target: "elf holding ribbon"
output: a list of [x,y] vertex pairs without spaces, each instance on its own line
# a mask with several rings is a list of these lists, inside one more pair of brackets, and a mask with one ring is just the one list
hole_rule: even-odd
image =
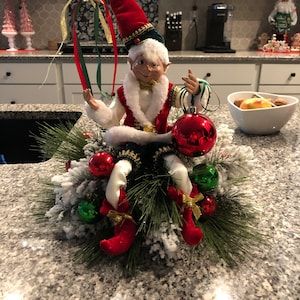
[[95,99],[89,89],[83,90],[83,95],[86,102],[86,111],[89,117],[107,129],[104,136],[105,143],[117,149],[117,161],[110,175],[106,190],[106,197],[100,209],[100,213],[109,217],[115,222],[115,235],[111,238],[100,241],[100,247],[110,255],[119,255],[128,251],[134,241],[137,228],[131,215],[126,193],[127,178],[130,173],[146,165],[151,165],[158,168],[164,166],[168,171],[175,185],[169,188],[169,197],[176,202],[181,209],[183,217],[183,225],[182,234],[185,241],[190,245],[197,245],[203,237],[202,230],[195,225],[193,211],[195,204],[202,196],[190,180],[187,169],[181,160],[176,155],[172,145],[170,130],[167,120],[171,107],[189,107],[192,103],[199,112],[206,106],[210,92],[210,88],[205,81],[198,80],[193,74],[191,70],[188,70],[187,77],[182,77],[185,86],[181,88],[170,83],[166,75],[167,70],[170,64],[167,47],[165,47],[163,38],[149,22],[144,12],[135,0],[111,0],[110,4],[117,21],[120,33],[128,50],[128,60],[130,69],[124,79],[122,86],[118,88],[116,96],[109,107],[103,101]]

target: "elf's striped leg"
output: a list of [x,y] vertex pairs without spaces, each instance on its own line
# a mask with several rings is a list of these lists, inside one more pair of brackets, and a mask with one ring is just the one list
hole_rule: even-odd
[[193,214],[193,207],[198,210],[195,200],[200,194],[196,186],[193,186],[189,178],[187,169],[178,157],[172,154],[165,157],[166,165],[171,176],[177,187],[171,185],[168,189],[168,195],[171,200],[175,201],[182,211],[183,222],[182,235],[187,244],[193,246],[198,244],[203,238],[203,234],[201,229],[195,225]]
[[115,166],[111,174],[106,191],[106,199],[104,200],[100,209],[100,214],[108,216],[114,224],[114,236],[109,239],[100,240],[100,247],[108,254],[113,256],[120,255],[128,251],[134,242],[136,231],[136,224],[129,213],[130,209],[125,190],[127,181],[126,178],[132,169],[130,161],[125,160],[120,160]]

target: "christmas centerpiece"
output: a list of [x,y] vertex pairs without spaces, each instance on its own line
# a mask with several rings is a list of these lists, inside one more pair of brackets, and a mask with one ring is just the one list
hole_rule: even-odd
[[[180,250],[193,247],[200,260],[204,244],[209,247],[230,265],[234,265],[242,258],[247,256],[260,239],[255,229],[255,212],[246,201],[248,196],[245,181],[253,165],[253,154],[250,147],[238,146],[233,143],[233,131],[223,124],[216,128],[209,116],[202,114],[207,110],[211,89],[207,82],[196,78],[190,69],[183,79],[184,87],[180,88],[170,82],[166,75],[170,62],[163,38],[148,21],[146,16],[135,0],[110,0],[110,9],[103,0],[107,14],[111,10],[115,15],[122,37],[128,50],[129,71],[114,96],[110,97],[111,105],[103,92],[100,99],[95,99],[90,88],[82,56],[74,52],[76,65],[82,83],[87,115],[101,126],[99,130],[88,132],[76,127],[67,135],[69,128],[59,128],[43,127],[42,136],[39,141],[44,152],[55,157],[66,165],[66,171],[51,177],[49,207],[44,212],[45,216],[59,227],[68,239],[79,238],[83,246],[77,257],[90,263],[114,259],[119,260],[128,272],[132,272],[149,257],[170,263],[179,257]],[[48,145],[58,145],[63,142],[54,153]],[[74,34],[74,45],[79,44]],[[96,0],[96,12],[99,4]],[[75,52],[80,48],[74,46]]]

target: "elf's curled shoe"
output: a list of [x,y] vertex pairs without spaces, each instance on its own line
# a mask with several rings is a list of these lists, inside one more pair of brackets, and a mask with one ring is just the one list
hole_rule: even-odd
[[184,208],[183,217],[183,222],[182,235],[186,243],[191,246],[195,246],[200,243],[203,238],[203,233],[201,229],[195,225],[193,218],[193,213],[192,208],[186,207],[188,208]]
[[100,214],[105,215],[110,218],[115,225],[114,230],[114,236],[109,239],[105,239],[100,241],[100,248],[108,254],[112,256],[117,256],[127,252],[130,248],[134,242],[135,236],[137,230],[136,225],[131,215],[128,214],[129,208],[129,204],[125,192],[122,188],[120,191],[120,197],[117,209],[115,210],[109,203],[105,198],[100,209]]
[[203,233],[201,229],[195,225],[194,218],[194,214],[198,219],[201,213],[199,208],[196,203],[203,198],[202,194],[198,192],[197,186],[194,185],[191,193],[189,196],[185,195],[182,191],[173,186],[168,186],[168,196],[171,200],[175,201],[178,206],[182,209],[183,225],[182,230],[182,234],[183,238],[187,244],[191,246],[195,246],[200,243],[203,238]]

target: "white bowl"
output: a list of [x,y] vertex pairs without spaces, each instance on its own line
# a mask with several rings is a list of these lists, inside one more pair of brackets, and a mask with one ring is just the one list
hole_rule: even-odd
[[[295,97],[286,95],[280,95],[260,92],[246,91],[231,93],[227,98],[229,109],[232,117],[237,125],[242,131],[246,133],[253,134],[265,135],[274,133],[279,131],[289,120],[296,109],[299,99]],[[265,98],[275,98],[279,97],[285,99],[289,104],[268,108],[246,109],[241,109],[233,103],[234,101],[240,99],[245,99],[253,97],[257,97],[254,95],[258,95]]]

